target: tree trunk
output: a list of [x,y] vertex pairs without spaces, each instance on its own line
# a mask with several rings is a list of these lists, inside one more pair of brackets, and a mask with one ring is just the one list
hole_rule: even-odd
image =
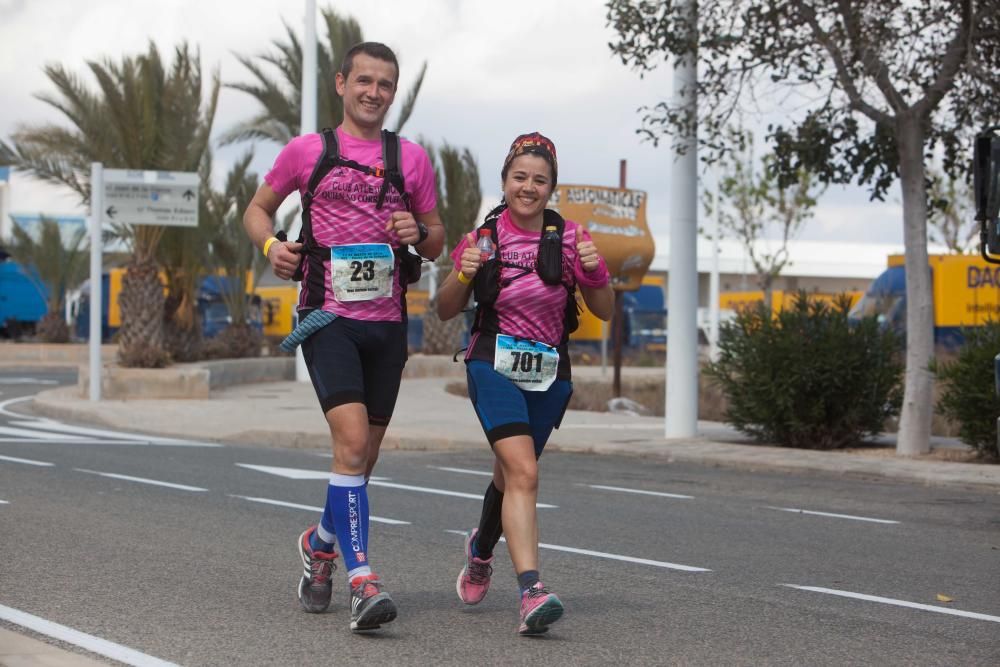
[[170,360],[163,341],[163,321],[164,305],[163,286],[159,278],[156,264],[152,260],[133,257],[123,278],[120,302],[122,323],[119,333],[119,363],[124,367],[158,368],[168,365]]
[[924,134],[920,120],[905,112],[898,116],[896,131],[897,145],[899,154],[904,225],[906,292],[906,353],[904,397],[897,439],[897,455],[912,456],[927,453],[931,447],[929,441],[933,410],[932,395],[933,377],[928,367],[933,355],[933,303],[927,245],[927,214],[924,163]]

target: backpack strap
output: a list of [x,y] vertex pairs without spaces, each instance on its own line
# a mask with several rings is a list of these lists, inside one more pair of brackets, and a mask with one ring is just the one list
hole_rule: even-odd
[[302,206],[304,211],[309,210],[317,188],[324,177],[337,165],[339,158],[339,146],[335,130],[328,127],[322,129],[321,134],[323,149],[320,159],[316,162],[307,185],[306,191],[302,198]]
[[383,166],[382,173],[374,174],[383,178],[383,182],[379,191],[376,208],[381,209],[386,195],[390,186],[396,189],[400,194],[406,209],[410,211],[410,203],[409,196],[405,190],[405,185],[401,167],[401,142],[398,134],[384,129],[381,132]]

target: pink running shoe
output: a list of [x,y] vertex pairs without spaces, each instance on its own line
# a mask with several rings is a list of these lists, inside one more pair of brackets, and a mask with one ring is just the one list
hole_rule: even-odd
[[556,595],[548,591],[541,582],[537,582],[529,589],[522,594],[520,613],[520,625],[517,633],[524,635],[535,635],[542,634],[548,631],[550,625],[558,620],[564,614],[564,607]]
[[466,562],[459,574],[456,584],[457,595],[467,605],[477,604],[483,600],[489,589],[491,581],[493,556],[485,560],[472,556],[471,546],[479,530],[475,529],[467,538],[465,544],[465,552]]

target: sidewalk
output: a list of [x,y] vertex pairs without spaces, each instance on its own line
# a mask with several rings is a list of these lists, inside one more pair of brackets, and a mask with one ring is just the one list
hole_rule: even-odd
[[[1000,465],[951,462],[930,456],[911,459],[895,457],[889,448],[862,452],[825,452],[758,445],[723,423],[698,422],[698,437],[687,439],[665,439],[663,417],[640,417],[584,411],[570,410],[546,447],[550,451],[654,457],[672,461],[751,470],[810,471],[856,477],[877,478],[1000,492]],[[88,401],[72,386],[41,392],[30,406],[35,414],[122,429],[189,439],[273,447],[328,449],[330,436],[310,383],[286,381],[239,385],[212,391],[208,400],[158,399]],[[479,450],[487,447],[480,425],[466,398],[446,392],[448,382],[464,383],[460,365],[455,364],[455,376],[404,378],[393,419],[383,444],[384,449],[431,450]],[[932,446],[943,448],[962,447],[955,439],[932,438]],[[600,377],[600,368],[574,369],[580,375]],[[659,373],[662,369],[628,369],[628,373]],[[894,436],[888,435],[879,440],[891,448]]]

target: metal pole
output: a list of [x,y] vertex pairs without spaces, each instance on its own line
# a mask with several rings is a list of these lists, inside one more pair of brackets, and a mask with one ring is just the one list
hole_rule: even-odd
[[[305,12],[304,21],[305,25],[303,45],[303,61],[301,91],[300,135],[317,132],[317,51],[316,28],[316,0],[305,0]],[[310,381],[301,346],[296,350],[296,381],[305,382]],[[301,284],[299,284],[297,293],[301,294]]]
[[101,388],[102,372],[101,347],[102,339],[101,324],[103,307],[102,280],[102,262],[103,244],[101,226],[103,203],[103,163],[93,162],[91,170],[91,201],[89,225],[90,229],[90,286],[89,341],[88,345],[89,357],[89,397],[92,402],[101,401]]
[[710,357],[713,361],[717,360],[719,329],[720,307],[720,287],[719,264],[720,242],[719,236],[720,232],[720,213],[721,203],[720,190],[717,182],[716,186],[715,209],[712,221],[712,258],[710,279],[709,312],[710,319],[709,330]]
[[[666,370],[665,437],[670,438],[693,437],[697,431],[698,385],[697,312],[697,132],[696,128],[697,108],[696,87],[697,79],[697,54],[694,50],[674,60],[672,107],[685,109],[690,124],[685,134],[676,138],[679,145],[671,173],[671,205],[668,310],[668,345]],[[692,36],[696,36],[697,6],[695,0],[682,0],[682,7],[688,19]]]
[[[621,396],[621,376],[624,318],[623,295],[621,291],[616,289],[615,294],[613,323],[613,396],[616,398]],[[623,159],[620,162],[620,172],[619,187],[625,190],[627,181],[627,161]]]

